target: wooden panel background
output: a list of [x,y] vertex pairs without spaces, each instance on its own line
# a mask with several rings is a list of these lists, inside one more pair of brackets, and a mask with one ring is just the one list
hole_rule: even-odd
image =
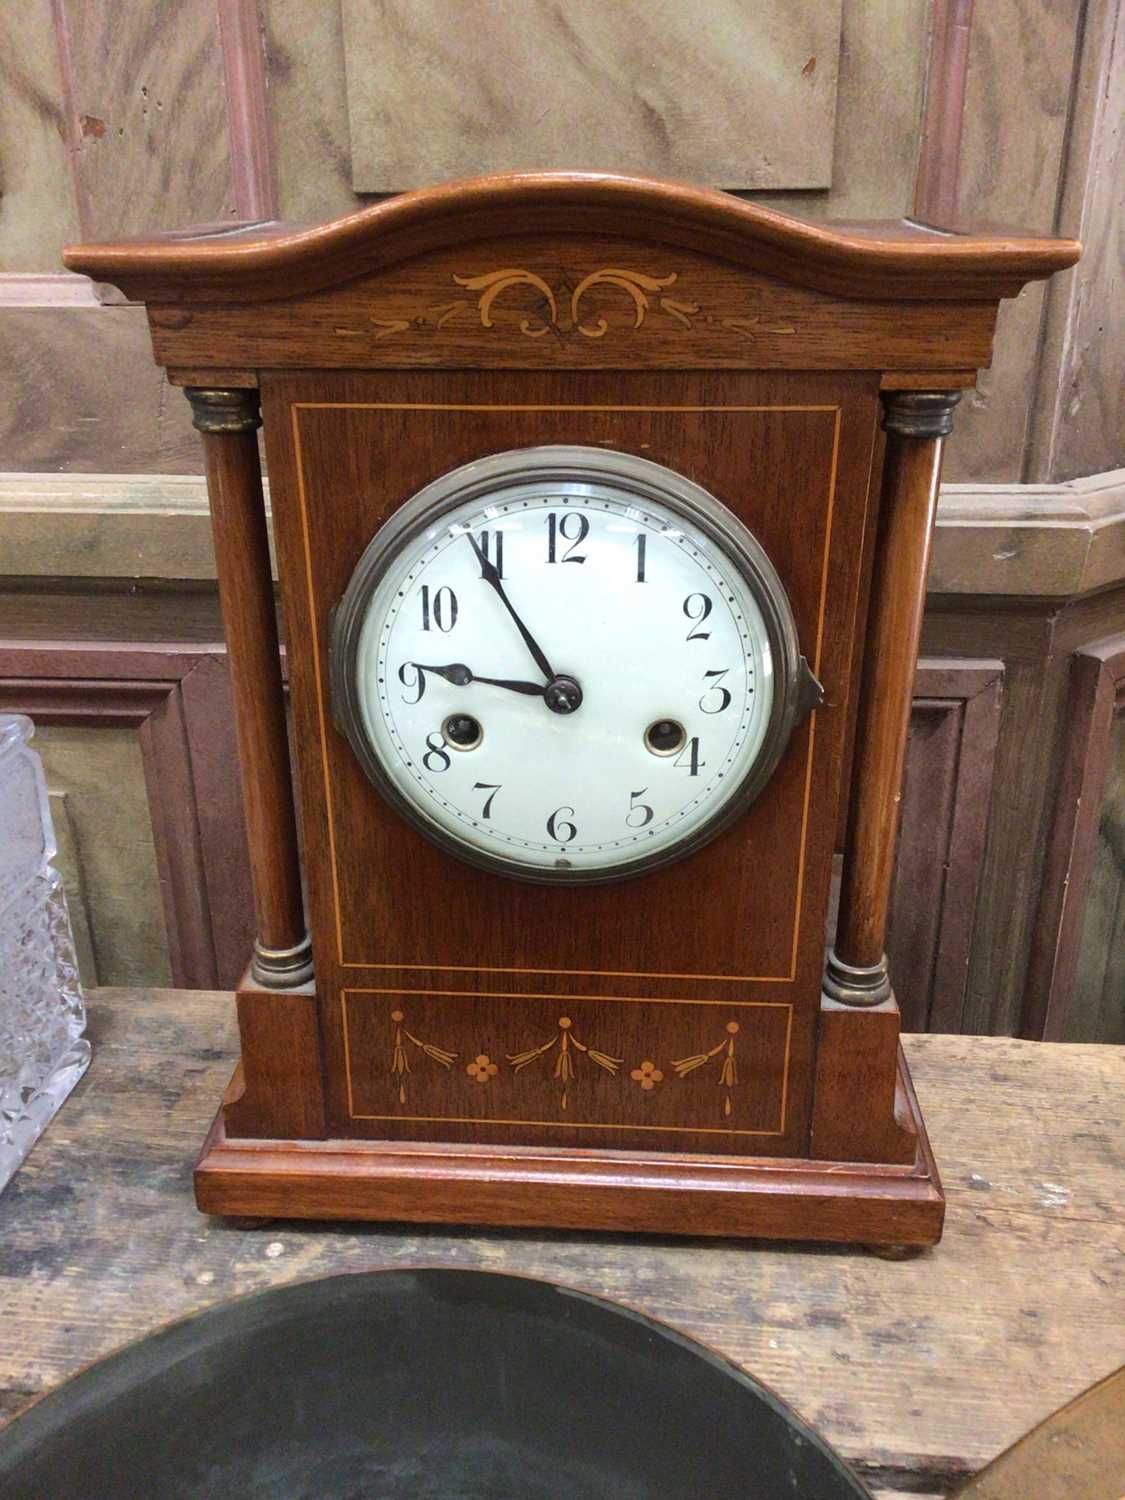
[[932,599],[923,628],[923,654],[977,655],[1004,660],[1005,676],[995,770],[996,795],[980,868],[980,894],[961,1023],[966,1031],[1035,1034],[1027,992],[1037,966],[1034,949],[1039,898],[1058,767],[1068,728],[1068,684],[1072,653],[1120,628],[1125,611],[1125,589],[1119,586],[1060,606],[1049,601],[995,599],[967,609],[951,598]]
[[1052,824],[1045,855],[1045,877],[1037,914],[1031,979],[1025,1016],[1025,1034],[1069,1041],[1092,1033],[1111,1042],[1125,1037],[1125,677],[1125,633],[1093,643],[1075,652],[1069,661],[1066,688],[1066,730]]
[[990,805],[1003,684],[1003,665],[999,662],[928,659],[919,664],[906,756],[900,833],[887,951],[905,1031],[963,1031],[963,1005]]
[[[0,641],[0,710],[25,713],[45,731],[47,773],[66,777],[73,821],[86,830],[87,885],[100,887],[86,902],[99,978],[122,972],[138,983],[143,974],[170,972],[174,983],[187,987],[234,986],[245,967],[254,931],[229,682],[223,648],[206,646]],[[126,775],[116,798],[111,744],[70,770],[60,759],[65,747],[51,743],[55,726],[92,735],[102,730],[135,735],[140,744],[126,747],[126,757],[140,754],[148,816],[142,819]],[[167,954],[151,952],[155,939],[135,931],[138,925],[159,923],[156,906],[162,909]],[[146,841],[155,853],[155,869],[143,867]],[[82,775],[96,779],[83,796]],[[114,797],[116,808],[107,813],[106,797]]]
[[1125,333],[1122,326],[1122,271],[1125,255],[1125,8],[1110,0],[1087,0],[1067,138],[1067,154],[1060,187],[1059,220],[1073,227],[1087,247],[1081,264],[1050,289],[1025,471],[1030,480],[1093,474],[1117,466],[1122,450],[1121,390],[1125,387]]
[[58,269],[59,247],[79,233],[79,220],[66,159],[62,70],[52,22],[52,0],[30,0],[4,8],[4,42],[0,55],[0,273]]
[[[985,0],[973,7],[965,84],[964,117],[956,206],[962,217],[1059,228],[1056,212],[1077,54],[1086,0]],[[977,393],[962,403],[946,452],[946,479],[1023,476],[1045,290],[1038,282],[1001,307],[992,369],[982,376]]]
[[56,0],[53,7],[60,53],[64,63],[64,94],[75,195],[84,238],[106,238],[156,227],[177,228],[189,221],[233,218],[235,207],[227,132],[227,115],[215,0],[179,0],[173,11],[158,0],[134,0],[127,6],[88,4],[81,0]]
[[[941,213],[1016,220],[1036,229],[1084,233],[1093,253],[1052,292],[1044,321],[1042,288],[1031,288],[1003,311],[996,363],[977,397],[963,403],[947,459],[947,479],[1055,478],[1109,467],[1125,458],[1120,423],[1105,419],[1119,384],[1125,303],[1112,291],[1119,274],[1123,174],[1117,170],[1123,0],[1001,0],[975,7],[970,0],[844,0],[839,15],[839,75],[830,188],[758,194],[763,202],[814,218]],[[365,200],[353,190],[344,32],[339,0],[192,0],[168,14],[152,0],[116,10],[34,0],[13,15],[0,105],[0,309],[27,297],[11,273],[55,272],[65,238],[277,213],[300,221],[345,212]],[[106,393],[98,358],[78,358],[60,385],[47,365],[22,377],[45,420],[9,429],[8,467],[139,471],[154,464],[145,434],[135,452],[131,424],[76,426],[68,418],[74,400],[89,413]],[[54,318],[8,336],[89,352],[119,337],[108,322],[67,331]],[[490,3],[483,0],[458,32],[460,72],[467,75],[492,23]],[[800,66],[797,95],[824,87],[833,62],[816,46]],[[425,137],[409,103],[384,142],[388,161],[403,140]],[[749,122],[760,90],[750,88],[729,113],[750,152],[757,141]],[[631,51],[600,58],[602,73],[633,79]],[[697,31],[719,28],[729,0],[716,0]],[[487,122],[486,139],[503,138],[504,112],[498,106]],[[44,294],[61,313],[69,293],[57,286]],[[801,135],[791,112],[782,110],[787,138]],[[763,65],[766,85],[780,83],[779,69]],[[654,118],[665,96],[653,88]]]
[[[463,2],[453,13],[443,0],[390,0],[374,9],[360,0],[342,0],[353,184],[357,192],[390,192],[487,172],[581,166],[739,188],[824,188],[830,184],[842,0],[760,0],[751,8],[736,0],[710,0],[705,16],[672,0],[569,1],[564,8],[545,0],[523,0],[515,7]],[[409,129],[421,98],[426,99],[426,129]]]

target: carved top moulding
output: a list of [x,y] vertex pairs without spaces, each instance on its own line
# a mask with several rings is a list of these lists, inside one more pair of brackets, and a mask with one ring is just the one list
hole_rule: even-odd
[[1077,261],[1080,245],[1004,229],[936,229],[904,220],[849,224],[806,223],[714,190],[633,177],[547,172],[497,175],[410,192],[316,228],[269,223],[203,227],[136,240],[68,247],[65,264],[148,304],[157,358],[168,367],[229,369],[490,364],[587,368],[655,365],[969,371],[988,363],[997,301]]

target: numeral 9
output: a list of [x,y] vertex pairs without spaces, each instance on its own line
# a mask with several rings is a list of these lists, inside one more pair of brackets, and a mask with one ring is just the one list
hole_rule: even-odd
[[[424,672],[411,662],[404,662],[398,670],[398,679],[403,686],[408,689],[417,689],[416,697],[410,698],[403,694],[403,702],[409,705],[417,704],[421,699],[425,691],[426,681]],[[407,672],[412,672],[415,680],[408,680]]]

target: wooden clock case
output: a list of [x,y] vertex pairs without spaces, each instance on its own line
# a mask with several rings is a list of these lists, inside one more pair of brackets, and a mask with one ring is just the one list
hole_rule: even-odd
[[[884,950],[899,787],[943,437],[960,393],[988,361],[999,299],[1077,259],[1078,246],[1000,231],[968,235],[903,223],[825,227],[799,223],[712,191],[601,175],[515,174],[410,193],[315,230],[258,224],[69,250],[66,263],[147,303],[156,358],[190,397],[203,436],[251,846],[259,941],[237,999],[243,1058],[195,1171],[199,1206],[213,1213],[566,1226],[923,1245],[940,1237],[944,1197],[904,1062]],[[652,458],[702,485],[744,520],[778,568],[825,702],[795,733],[768,787],[737,824],[678,864],[613,885],[553,888],[474,869],[431,844],[382,801],[331,718],[329,645],[332,614],[370,537],[399,506],[444,471],[489,454],[546,444],[584,444]],[[260,401],[287,643],[301,834],[298,844],[258,448]],[[825,932],[837,831],[846,827],[839,921],[826,959]]]

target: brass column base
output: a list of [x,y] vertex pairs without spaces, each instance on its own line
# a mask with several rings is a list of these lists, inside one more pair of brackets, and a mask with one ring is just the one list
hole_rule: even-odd
[[287,949],[272,949],[264,946],[256,940],[250,966],[252,977],[258,984],[271,989],[286,989],[295,988],[311,980],[314,972],[310,939],[306,934],[299,944]]
[[850,1006],[863,1008],[878,1005],[893,997],[885,954],[878,964],[867,966],[850,965],[840,959],[831,947],[827,952],[825,972],[822,983],[822,993],[833,1001]]

